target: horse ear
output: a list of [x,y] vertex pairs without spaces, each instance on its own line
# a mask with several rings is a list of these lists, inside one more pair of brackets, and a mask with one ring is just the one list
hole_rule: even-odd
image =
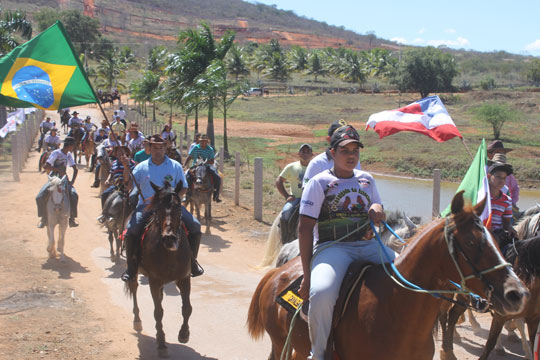
[[150,184],[154,191],[157,193],[160,191],[160,187],[156,185],[152,182],[150,180]]
[[409,230],[410,231],[417,228],[416,224],[406,215],[404,213],[404,221],[406,225]]
[[464,190],[458,192],[454,197],[451,204],[451,213],[453,214],[457,214],[461,212],[463,210],[464,202],[463,196]]
[[474,210],[477,216],[479,216],[483,213],[485,206],[487,202],[487,195],[483,200],[474,207]]
[[176,193],[180,193],[180,192],[183,188],[183,182],[181,179],[176,186],[174,190]]

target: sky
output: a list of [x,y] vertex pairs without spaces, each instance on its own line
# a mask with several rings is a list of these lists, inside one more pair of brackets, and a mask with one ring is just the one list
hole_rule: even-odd
[[428,1],[406,0],[397,1],[383,0],[368,1],[358,0],[258,0],[250,2],[258,2],[286,10],[292,10],[297,14],[320,21],[324,21],[331,25],[343,26],[360,34],[372,32],[378,37],[408,45],[424,46],[431,45],[436,46],[443,45],[458,49],[476,50],[486,52],[503,50],[515,54],[540,56],[540,0],[478,0]]

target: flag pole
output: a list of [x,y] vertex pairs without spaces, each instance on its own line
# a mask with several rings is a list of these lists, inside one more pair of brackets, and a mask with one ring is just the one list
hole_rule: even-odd
[[[118,140],[119,140],[118,136],[115,134],[111,124],[109,121],[107,116],[101,104],[101,100],[100,102],[99,98],[97,103],[103,115],[106,122],[110,129],[112,135]],[[139,192],[139,193],[144,203],[145,199],[142,193],[140,186],[136,180],[130,167],[128,165],[128,170],[131,178],[136,187]],[[121,152],[125,154],[122,148],[120,148]]]
[[465,144],[464,139],[462,136],[461,138],[460,138],[463,145],[470,156],[473,161],[474,159],[474,158],[467,145]]

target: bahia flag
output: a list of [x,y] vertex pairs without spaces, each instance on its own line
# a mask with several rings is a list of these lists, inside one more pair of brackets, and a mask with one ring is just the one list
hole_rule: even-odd
[[[469,199],[474,206],[485,198],[487,199],[486,205],[483,212],[480,217],[486,226],[490,229],[491,223],[491,209],[490,194],[487,173],[487,149],[485,139],[483,139],[474,159],[461,183],[458,188],[457,192],[464,190],[464,198]],[[450,205],[440,214],[444,217],[450,214]]]
[[380,138],[402,131],[412,131],[421,133],[439,142],[443,142],[457,136],[462,137],[439,97],[435,95],[425,98],[401,108],[377,113],[370,116],[366,124],[366,131],[370,126],[376,131]]
[[48,110],[55,110],[85,104],[98,102],[94,92],[66,34],[65,29],[58,20],[55,24],[29,41],[15,48],[0,60],[0,104],[19,108],[36,107]]

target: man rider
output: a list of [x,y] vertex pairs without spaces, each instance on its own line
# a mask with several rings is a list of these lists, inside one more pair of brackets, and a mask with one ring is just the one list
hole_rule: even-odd
[[131,152],[132,153],[134,154],[140,150],[143,146],[144,137],[142,136],[136,127],[131,127],[128,132],[129,136],[129,143],[126,135],[126,141]]
[[190,149],[189,147],[188,154],[189,154],[194,147],[200,143],[201,133],[196,132],[194,136],[194,140],[190,145]]
[[116,138],[115,134],[112,133],[96,148],[98,164],[96,165],[95,174],[95,180],[91,187],[96,188],[100,187],[100,182],[99,178],[101,166],[101,159],[105,156],[105,152],[111,152],[113,149],[113,147],[122,145]]
[[134,160],[137,164],[148,159],[151,156],[150,151],[150,136],[143,139],[143,149],[137,152],[134,156]]
[[61,141],[59,136],[57,136],[57,130],[56,128],[52,128],[51,130],[50,128],[50,133],[46,136],[45,137],[43,141],[43,148],[45,152],[49,146],[50,147],[56,149],[60,146]]
[[[185,162],[184,166],[188,167],[189,161],[192,160],[192,166],[194,166],[199,158],[204,161],[210,165],[208,168],[212,177],[214,188],[213,200],[217,202],[221,202],[221,199],[219,199],[219,194],[221,182],[221,178],[217,172],[217,169],[213,166],[215,157],[215,153],[213,148],[208,145],[209,139],[207,134],[201,135],[200,144],[194,146],[190,152],[189,151],[188,157]],[[190,189],[192,184],[193,181],[192,176],[188,170],[187,178]]]
[[[326,151],[314,157],[310,162],[306,169],[303,180],[304,186],[306,185],[308,181],[316,175],[325,170],[331,169],[333,165],[333,160],[331,154],[329,147]],[[348,125],[343,119],[338,120],[340,121],[336,121],[331,124],[328,130],[328,135],[326,138],[327,142],[330,143],[331,137],[335,131],[339,128]],[[361,170],[362,169],[359,161],[355,169]]]
[[40,152],[43,145],[43,141],[48,132],[52,130],[51,129],[55,127],[55,123],[51,121],[51,117],[47,116],[45,120],[41,122],[39,127],[40,133],[40,138],[38,142],[38,147],[36,151]]
[[104,135],[108,135],[110,131],[109,127],[107,126],[107,122],[106,120],[102,120],[101,123],[101,127],[96,130],[99,130],[95,132],[94,136],[94,140],[97,144],[98,143],[105,139],[108,136],[101,137],[103,138],[99,140],[95,139],[98,137],[97,136],[101,135],[101,131],[103,130],[104,131]]
[[[77,177],[78,171],[75,162],[71,153],[75,146],[75,139],[69,136],[64,139],[64,144],[62,148],[53,151],[44,165],[44,169],[49,173],[58,175],[59,177],[63,177],[66,173],[67,165],[73,169],[73,173],[69,186],[70,213],[69,224],[70,227],[77,227],[78,225],[75,221],[77,214],[78,195],[73,185]],[[36,202],[38,209],[38,215],[41,219],[38,228],[43,228],[47,223],[47,214],[46,207],[48,196],[48,182],[41,189],[36,197]]]
[[[179,194],[181,198],[186,192],[186,181],[181,164],[168,158],[165,154],[165,143],[160,135],[153,135],[150,140],[151,157],[136,166],[132,175],[139,185],[144,199],[140,195],[137,206],[129,221],[125,237],[127,262],[128,268],[121,277],[123,281],[135,281],[139,263],[140,237],[151,212],[146,209],[150,198],[154,195],[154,191],[149,182],[162,187],[167,180],[173,188],[182,180],[183,187]],[[199,276],[204,272],[196,260],[202,234],[200,230],[200,223],[182,206],[182,221],[188,229],[188,240],[192,254],[192,277]],[[124,166],[124,180],[126,185],[130,187],[131,183],[127,158],[123,156]]]
[[[367,221],[371,220],[377,224],[386,218],[374,179],[369,173],[355,169],[359,159],[359,150],[363,146],[355,129],[351,126],[345,126],[336,130],[331,138],[330,152],[334,162],[332,169],[326,170],[312,178],[306,185],[301,198],[299,228],[299,238],[300,254],[304,276],[298,292],[305,301],[309,299],[308,322],[311,344],[311,359],[323,360],[332,324],[332,316],[343,278],[350,264],[357,259],[380,264],[379,245],[373,237]],[[384,251],[393,259],[395,254],[389,248],[383,247]],[[326,242],[342,239],[331,246],[320,246]]]
[[[307,144],[302,144],[299,149],[298,154],[300,160],[286,165],[275,181],[275,185],[279,193],[286,198],[286,202],[281,212],[280,226],[281,230],[281,240],[284,245],[288,240],[289,221],[295,210],[298,207],[302,193],[303,178],[307,167],[313,155],[311,145]],[[285,190],[284,182],[288,182],[290,187],[290,191]]]
[[71,128],[76,124],[80,126],[82,125],[83,121],[82,119],[78,118],[79,113],[76,111],[75,110],[72,114],[72,116],[69,120],[68,122],[68,126]]

